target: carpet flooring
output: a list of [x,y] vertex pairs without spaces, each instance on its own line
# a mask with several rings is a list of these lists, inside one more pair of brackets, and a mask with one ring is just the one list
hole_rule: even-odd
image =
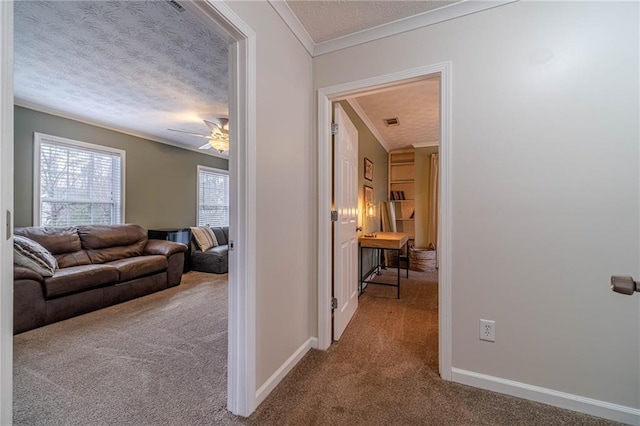
[[[396,299],[396,288],[370,285],[359,299],[359,307],[341,339],[325,351],[312,350],[269,396],[250,419],[256,424],[279,425],[550,425],[611,425],[616,423],[578,413],[496,393],[440,380],[438,373],[438,347],[437,274],[410,271],[410,278],[402,281],[401,300]],[[389,269],[377,280],[395,283],[396,269]]]
[[[437,286],[435,274],[411,272],[409,280],[403,279],[401,300],[395,299],[395,288],[371,285],[359,301],[359,309],[339,342],[334,343],[328,351],[310,351],[249,419],[235,417],[226,411],[226,379],[227,295],[226,276],[191,272],[183,277],[183,283],[178,287],[15,336],[14,344],[14,425],[383,425],[610,425],[614,423],[574,412],[440,380],[437,373]],[[378,279],[392,281],[395,277],[392,269]]]
[[227,276],[190,272],[184,276],[180,286],[14,336],[14,425],[185,425],[229,423],[235,417],[226,411],[227,299]]

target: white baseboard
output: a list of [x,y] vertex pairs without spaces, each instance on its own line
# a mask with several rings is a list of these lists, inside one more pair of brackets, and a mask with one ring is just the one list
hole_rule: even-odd
[[297,364],[310,349],[318,347],[318,339],[315,337],[311,337],[298,348],[276,371],[256,392],[256,398],[255,407],[259,406],[272,391]]
[[547,404],[631,425],[640,426],[640,409],[633,408],[562,392],[496,377],[452,367],[452,381],[509,395]]

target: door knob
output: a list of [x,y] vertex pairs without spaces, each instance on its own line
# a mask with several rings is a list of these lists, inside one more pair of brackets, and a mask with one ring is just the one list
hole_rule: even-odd
[[633,277],[629,276],[611,276],[611,290],[615,292],[627,295],[631,295],[635,292],[640,292],[640,284],[634,281]]
[[357,231],[359,232],[363,230],[363,227],[357,227],[356,230]]

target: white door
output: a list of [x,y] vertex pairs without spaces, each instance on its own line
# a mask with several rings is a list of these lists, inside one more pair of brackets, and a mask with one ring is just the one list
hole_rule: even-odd
[[337,300],[337,307],[334,311],[333,320],[333,339],[338,341],[356,310],[358,302],[358,271],[357,202],[358,144],[358,132],[340,105],[336,104],[334,111],[335,122],[338,126],[338,131],[334,138],[334,208],[338,213],[338,218],[334,225],[334,296]]

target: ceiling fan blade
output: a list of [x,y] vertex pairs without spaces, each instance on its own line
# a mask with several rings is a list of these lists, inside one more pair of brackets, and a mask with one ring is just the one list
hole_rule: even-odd
[[198,148],[199,149],[201,150],[210,149],[212,148],[210,144],[208,143],[207,143],[203,145]]
[[203,120],[203,121],[208,128],[212,131],[216,131],[216,130],[220,129],[220,125],[216,122],[213,122],[208,120]]
[[173,129],[166,129],[168,130],[182,133],[189,134],[195,136],[206,138],[210,138],[210,135],[204,135],[192,132],[185,131]]
[[228,135],[228,119],[226,118],[220,117],[213,120],[215,121],[203,120],[203,121],[212,132],[219,132]]

